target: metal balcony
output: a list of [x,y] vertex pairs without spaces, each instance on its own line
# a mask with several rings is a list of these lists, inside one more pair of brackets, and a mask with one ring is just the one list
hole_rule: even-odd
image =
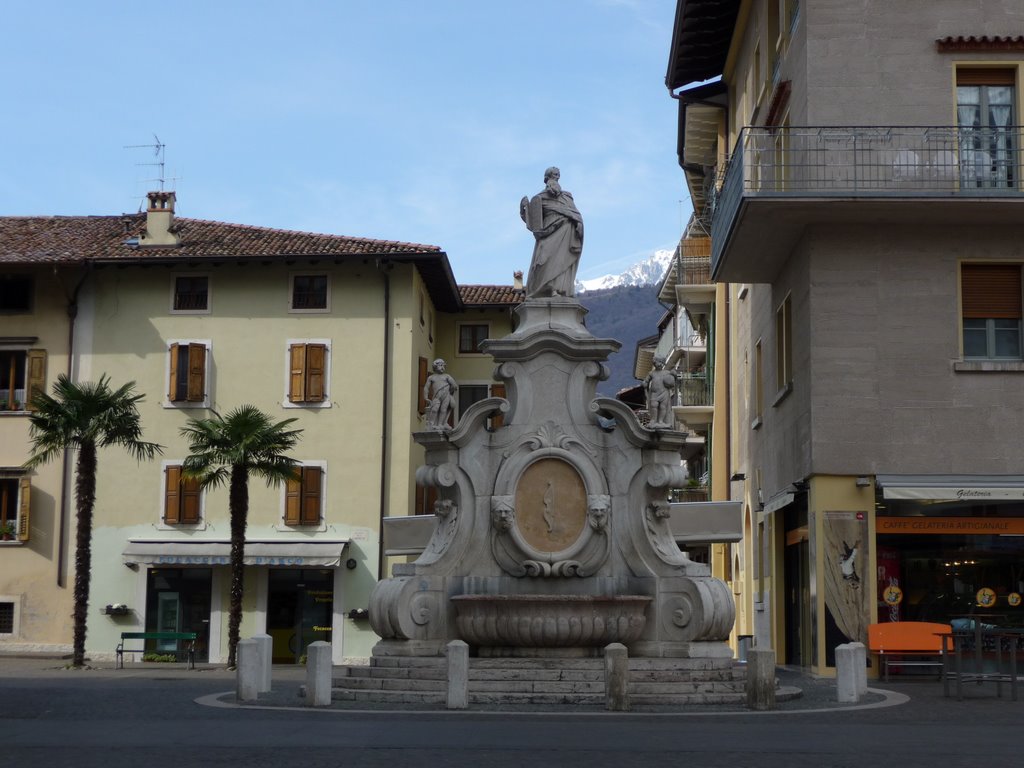
[[719,172],[709,204],[712,226],[712,274],[718,281],[769,282],[806,224],[812,221],[939,223],[969,213],[973,222],[984,223],[1014,220],[1024,211],[1021,178],[1024,168],[1021,128],[962,128],[955,126],[879,127],[830,127],[744,128],[729,162]]

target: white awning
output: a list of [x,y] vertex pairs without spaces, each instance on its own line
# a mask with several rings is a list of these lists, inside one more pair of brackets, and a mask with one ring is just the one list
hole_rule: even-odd
[[1011,500],[1024,500],[1024,476],[963,476],[879,475],[876,479],[877,485],[882,488],[883,498],[898,500],[957,500],[966,501]]
[[[122,554],[124,564],[166,565],[230,565],[230,542],[221,540],[159,540],[130,540]],[[310,542],[280,541],[246,541],[243,563],[250,566],[335,567],[340,565],[343,551],[348,540]]]
[[705,502],[671,503],[669,507],[670,512],[669,525],[673,538],[678,542],[687,544],[702,543],[718,543],[737,542],[741,540],[743,531],[742,518],[742,501],[711,501]]

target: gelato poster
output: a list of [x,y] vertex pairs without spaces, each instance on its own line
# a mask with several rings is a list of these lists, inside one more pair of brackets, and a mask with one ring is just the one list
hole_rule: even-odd
[[823,516],[823,581],[826,612],[825,640],[826,644],[826,662],[830,667],[835,665],[835,646],[852,641],[867,644],[867,629],[870,613],[870,600],[874,598],[874,581],[864,572],[868,564],[868,544],[867,513],[860,511],[824,511]]

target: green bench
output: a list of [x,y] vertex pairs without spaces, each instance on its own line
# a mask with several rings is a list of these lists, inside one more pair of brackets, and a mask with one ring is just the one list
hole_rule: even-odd
[[[153,652],[157,651],[147,651],[145,644],[146,640],[163,641],[186,641],[187,645],[184,649],[187,655],[188,669],[195,669],[195,642],[198,634],[194,632],[122,632],[120,642],[116,648],[116,668],[124,668],[124,654]],[[135,640],[142,640],[142,647],[134,648],[125,647],[125,642]]]

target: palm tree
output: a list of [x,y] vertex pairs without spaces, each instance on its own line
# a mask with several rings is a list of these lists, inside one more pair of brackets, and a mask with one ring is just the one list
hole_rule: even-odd
[[263,478],[270,487],[295,477],[297,462],[284,454],[295,447],[302,430],[287,429],[295,418],[273,423],[268,416],[252,405],[242,405],[223,417],[214,410],[212,418],[190,420],[180,431],[189,442],[190,455],[183,462],[183,474],[187,477],[198,478],[202,488],[215,487],[228,483],[231,538],[230,561],[231,570],[228,667],[235,667],[242,611],[244,550],[248,510],[248,484],[250,473]]
[[52,396],[40,391],[33,399],[34,412],[30,416],[30,435],[32,454],[24,466],[31,468],[50,462],[70,450],[77,451],[75,488],[76,510],[76,535],[73,628],[73,666],[82,667],[84,662],[91,569],[91,534],[96,492],[97,448],[115,445],[123,447],[139,461],[151,459],[163,449],[157,444],[143,441],[138,404],[145,396],[134,392],[135,382],[130,382],[113,391],[105,374],[95,383],[74,383],[66,375],[60,375],[54,385]]

